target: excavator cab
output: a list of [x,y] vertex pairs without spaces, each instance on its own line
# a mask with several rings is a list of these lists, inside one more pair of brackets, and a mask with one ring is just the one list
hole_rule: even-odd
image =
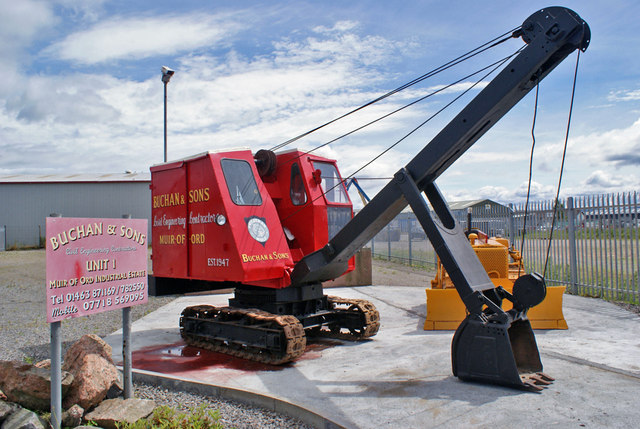
[[[258,151],[255,156],[261,177],[274,203],[287,238],[294,262],[298,262],[304,256],[322,248],[331,239],[353,218],[353,210],[351,201],[335,160],[294,149],[274,154],[264,150]],[[353,257],[348,264],[347,272],[354,269]],[[260,167],[269,163],[269,168],[263,171]]]

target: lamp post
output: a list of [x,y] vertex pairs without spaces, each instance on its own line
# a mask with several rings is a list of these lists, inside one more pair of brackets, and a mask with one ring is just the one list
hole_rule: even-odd
[[164,85],[164,162],[167,162],[167,85],[175,72],[175,71],[165,66],[162,66],[162,81]]

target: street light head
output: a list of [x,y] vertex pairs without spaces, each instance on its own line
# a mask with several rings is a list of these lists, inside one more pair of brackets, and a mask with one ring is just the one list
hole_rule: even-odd
[[164,84],[168,83],[175,72],[175,71],[171,69],[166,66],[162,66],[162,82],[166,83]]

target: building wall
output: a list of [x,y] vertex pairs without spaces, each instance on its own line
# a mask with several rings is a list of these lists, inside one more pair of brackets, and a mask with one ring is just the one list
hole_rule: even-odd
[[0,183],[0,227],[6,227],[6,248],[32,246],[38,246],[45,236],[45,218],[54,212],[69,217],[119,218],[124,214],[131,214],[133,218],[149,219],[148,237],[151,237],[151,195],[148,181],[137,181],[135,182],[103,182],[81,183],[74,182],[54,183]]

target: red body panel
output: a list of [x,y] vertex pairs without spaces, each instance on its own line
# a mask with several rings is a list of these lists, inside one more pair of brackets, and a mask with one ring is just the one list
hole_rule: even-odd
[[[277,154],[277,168],[275,174],[275,181],[265,183],[273,199],[283,226],[289,230],[295,239],[290,243],[296,263],[303,256],[323,247],[329,240],[329,229],[327,215],[327,206],[341,207],[348,211],[349,218],[353,217],[352,205],[348,198],[346,203],[335,203],[326,200],[321,184],[313,177],[316,170],[314,163],[323,163],[335,166],[335,161],[322,157],[294,150]],[[292,171],[297,165],[304,188],[305,197],[297,196],[298,205],[294,204],[292,195]],[[303,201],[307,201],[303,204],[299,204]]]
[[[221,153],[209,153],[179,162],[152,167],[152,215],[153,219],[152,240],[154,275],[160,277],[236,282],[272,287],[283,287],[289,285],[289,273],[293,265],[288,246],[274,205],[262,182],[258,179],[254,181],[261,200],[261,205],[238,205],[232,200],[221,166],[222,159],[244,160],[254,177],[258,177],[251,151]],[[248,228],[257,225],[259,235],[251,234]],[[223,215],[226,221],[221,225],[215,222],[219,215]]]
[[[276,179],[266,183],[267,188],[273,199],[283,226],[290,232],[294,239],[289,241],[294,261],[298,261],[304,256],[323,247],[331,237],[327,213],[329,207],[343,210],[345,216],[350,220],[353,216],[352,204],[341,179],[339,185],[341,194],[345,197],[339,202],[329,201],[324,192],[329,189],[323,189],[324,183],[320,184],[314,175],[319,163],[332,166],[338,173],[336,161],[297,150],[292,150],[277,154],[277,167],[274,175]],[[296,186],[293,179],[296,167],[300,173],[301,184],[304,188],[304,198],[299,192],[294,196]],[[353,257],[349,262],[349,271],[354,269]],[[293,203],[296,199],[298,204]]]
[[351,201],[328,202],[314,173],[318,162],[335,166],[335,161],[294,151],[277,155],[277,171],[263,182],[258,175],[252,153],[248,149],[221,153],[206,153],[179,161],[151,167],[152,181],[152,243],[154,276],[223,282],[231,282],[282,289],[290,284],[289,275],[295,262],[303,256],[324,246],[330,237],[327,219],[328,205],[350,219],[352,215]]

